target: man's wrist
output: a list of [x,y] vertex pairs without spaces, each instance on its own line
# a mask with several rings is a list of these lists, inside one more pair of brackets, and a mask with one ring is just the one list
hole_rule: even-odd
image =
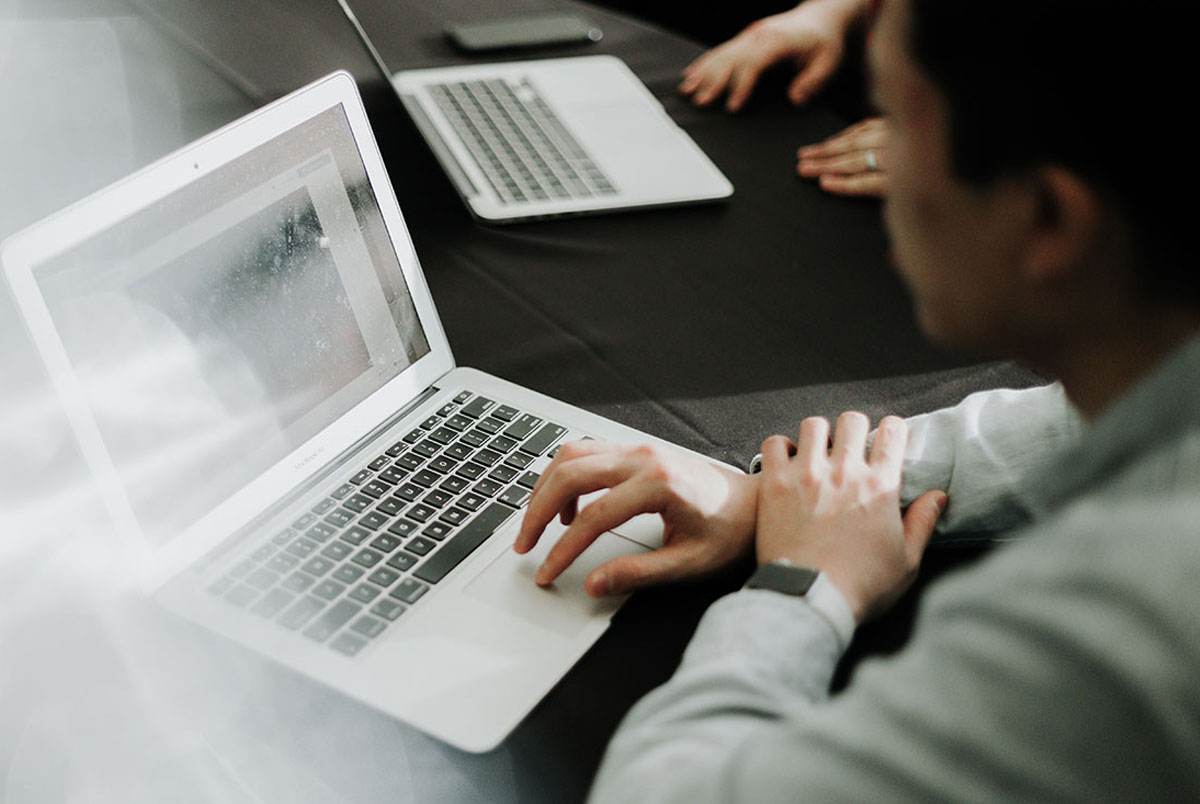
[[842,651],[848,648],[857,624],[853,611],[844,596],[823,571],[795,565],[785,558],[762,564],[746,583],[747,589],[762,589],[801,598],[831,626]]

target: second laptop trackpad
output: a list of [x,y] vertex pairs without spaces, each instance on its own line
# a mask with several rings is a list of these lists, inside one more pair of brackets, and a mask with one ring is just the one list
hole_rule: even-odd
[[556,522],[547,528],[536,547],[529,554],[519,555],[509,549],[499,556],[464,587],[463,593],[569,638],[595,617],[611,615],[626,596],[597,599],[589,597],[584,588],[584,580],[592,570],[617,556],[647,551],[645,547],[611,532],[604,533],[548,587],[538,587],[533,577],[552,545],[556,543],[564,528]]

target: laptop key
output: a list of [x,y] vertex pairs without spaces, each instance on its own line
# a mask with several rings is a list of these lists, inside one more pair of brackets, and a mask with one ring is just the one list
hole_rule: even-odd
[[426,439],[413,446],[411,452],[418,454],[427,458],[432,457],[440,451],[441,445],[431,439]]
[[339,541],[332,543],[321,550],[321,554],[335,561],[340,561],[350,554],[352,550],[347,544]]
[[327,541],[337,532],[337,528],[323,522],[315,525],[304,534],[312,539],[322,542]]
[[470,511],[476,511],[487,503],[487,498],[479,493],[473,492],[463,495],[456,504]]
[[389,517],[384,514],[377,511],[373,511],[359,519],[359,525],[373,531],[377,531],[387,523]]
[[307,513],[294,522],[291,526],[297,530],[303,530],[310,526],[318,520],[315,514]]
[[441,426],[430,433],[430,439],[438,442],[444,445],[448,444],[455,440],[458,436],[458,432],[446,426]]
[[465,390],[454,396],[453,402],[460,405],[464,403],[473,396],[473,392]]
[[299,593],[308,589],[316,580],[302,572],[296,571],[283,580],[280,586],[291,591]]
[[415,602],[428,591],[428,587],[410,578],[406,578],[389,593],[391,597],[395,598],[411,605]]
[[505,423],[497,418],[489,417],[478,422],[477,427],[478,429],[491,435],[499,433],[504,427]]
[[331,493],[332,498],[343,499],[355,491],[355,487],[349,483],[345,483],[340,486]]
[[486,467],[490,467],[496,464],[503,456],[502,454],[493,450],[484,448],[480,450],[473,456],[471,460],[476,463],[482,464]]
[[246,577],[245,582],[251,586],[261,591],[264,591],[274,585],[280,578],[279,574],[264,568],[258,568]]
[[462,414],[476,420],[496,405],[494,401],[482,396],[477,396],[461,408]]
[[429,464],[430,469],[442,474],[450,474],[458,464],[460,462],[456,459],[442,455],[431,460]]
[[362,567],[369,568],[373,567],[377,564],[384,558],[383,554],[370,548],[364,548],[355,555],[351,560]]
[[366,539],[372,535],[371,531],[357,525],[344,531],[339,538],[354,545],[359,545]]
[[552,444],[560,439],[568,431],[564,426],[551,422],[546,424],[533,435],[526,440],[519,447],[520,451],[536,456],[540,455],[548,449]]
[[439,485],[439,488],[451,494],[456,494],[461,492],[468,487],[469,481],[464,478],[455,475],[447,478]]
[[513,509],[501,504],[493,503],[483,510],[457,533],[443,543],[443,547],[413,571],[414,576],[429,583],[437,583],[490,536],[507,520],[514,514]]
[[424,503],[420,503],[409,509],[406,516],[419,522],[424,523],[437,514],[437,510],[431,506]]
[[368,480],[372,477],[372,472],[363,468],[351,478],[349,482],[355,485],[360,485]]
[[523,414],[514,421],[504,432],[505,435],[517,440],[523,440],[536,430],[543,422],[542,418],[529,414]]
[[358,514],[363,511],[371,507],[374,502],[374,498],[365,496],[367,494],[350,494],[350,496],[343,500],[342,505]]
[[380,590],[366,583],[359,585],[349,593],[348,597],[363,603],[369,603],[381,594]]
[[357,614],[361,611],[362,607],[347,600],[342,600],[335,604],[326,611],[304,631],[304,635],[318,641],[325,641]]
[[390,621],[394,621],[407,608],[396,601],[385,598],[376,603],[370,610],[371,613],[385,618]]
[[366,484],[362,487],[362,491],[374,499],[378,499],[390,493],[391,489],[391,485],[377,478]]
[[523,506],[529,497],[529,490],[520,486],[511,486],[498,499],[502,502],[517,508]]
[[416,531],[418,527],[416,523],[406,519],[400,518],[395,521],[388,529],[389,532],[398,536],[406,537]]
[[313,589],[311,593],[327,600],[332,600],[338,597],[345,589],[345,585],[332,580],[320,581]]
[[501,484],[506,484],[516,477],[518,473],[517,469],[507,465],[502,465],[494,468],[488,475],[489,478]]
[[327,573],[335,566],[334,562],[322,556],[315,556],[305,563],[302,567],[303,570],[311,575],[318,577]]
[[452,525],[439,521],[430,524],[426,528],[422,530],[422,534],[437,541],[441,541],[452,531]]
[[367,615],[362,615],[350,626],[350,630],[362,635],[368,638],[372,638],[383,632],[386,627],[386,623]]
[[425,431],[419,428],[416,428],[404,436],[402,440],[407,443],[410,444],[414,443],[425,436]]
[[489,448],[499,452],[510,452],[519,442],[511,437],[503,435],[499,435],[492,439],[488,446]]
[[344,583],[349,584],[353,583],[363,576],[364,570],[351,564],[343,564],[336,569],[331,576]]
[[382,533],[370,542],[370,546],[384,553],[388,553],[396,549],[401,543],[401,539],[389,533]]
[[346,510],[342,508],[338,508],[328,514],[323,518],[325,522],[337,528],[343,527],[350,523],[354,518],[354,512]]
[[305,558],[313,552],[318,547],[318,543],[306,538],[300,538],[293,542],[286,548],[286,552],[301,558]]
[[400,551],[387,560],[387,565],[403,572],[409,570],[417,563],[417,559],[410,554]]
[[423,465],[426,459],[422,456],[412,453],[401,456],[395,463],[396,467],[405,472],[410,472],[419,468]]
[[396,466],[390,466],[378,474],[378,479],[392,485],[396,485],[402,482],[409,474],[409,470],[400,468]]
[[393,516],[399,513],[406,507],[406,503],[396,496],[392,496],[380,502],[375,510],[389,516]]
[[532,490],[535,486],[540,477],[539,473],[532,471],[526,471],[516,482],[520,485],[528,489]]
[[461,414],[457,414],[446,419],[445,426],[449,427],[458,431],[464,431],[469,429],[474,425],[474,420]]
[[518,451],[509,455],[505,461],[506,464],[517,469],[525,469],[533,462],[534,457],[523,452]]
[[294,595],[280,588],[275,588],[262,597],[251,609],[254,614],[268,618],[274,617],[295,599]]
[[437,508],[442,508],[453,498],[453,494],[439,488],[432,491],[425,495],[422,502]]
[[366,577],[368,581],[382,587],[390,586],[393,583],[400,577],[399,573],[386,567],[380,567]]
[[329,643],[330,647],[349,657],[355,656],[368,644],[366,640],[354,634],[344,632],[340,634],[333,640]]
[[431,430],[439,426],[441,421],[439,417],[435,415],[432,415],[422,422],[420,426],[423,430]]
[[442,475],[429,469],[423,469],[415,474],[412,478],[413,482],[428,488],[433,486],[440,482]]
[[472,430],[460,436],[460,443],[463,443],[473,448],[477,448],[482,446],[489,441],[489,434],[480,430]]
[[513,421],[519,413],[517,409],[507,405],[500,405],[496,410],[492,412],[492,415],[504,421],[509,422]]
[[420,556],[428,555],[437,546],[435,542],[422,536],[417,536],[405,545],[405,550]]
[[380,455],[368,464],[368,468],[373,471],[377,471],[390,464],[389,455],[385,453],[384,455]]
[[412,482],[408,482],[396,490],[396,495],[409,502],[414,501],[424,494],[425,488]]
[[255,560],[261,562],[268,558],[275,553],[275,546],[269,543],[266,543],[257,548],[250,556]]
[[441,417],[447,417],[456,411],[458,407],[457,403],[452,402],[444,404],[437,412],[437,415]]
[[239,584],[225,595],[225,600],[237,606],[244,606],[258,594],[257,590],[243,584]]
[[271,542],[278,546],[282,546],[285,545],[293,539],[297,532],[289,528],[281,531],[271,538]]
[[474,492],[485,497],[492,497],[503,488],[503,484],[490,479],[485,479],[478,482],[473,489]]
[[275,621],[287,628],[294,630],[300,627],[325,607],[325,602],[316,598],[306,595],[298,600],[281,614]]

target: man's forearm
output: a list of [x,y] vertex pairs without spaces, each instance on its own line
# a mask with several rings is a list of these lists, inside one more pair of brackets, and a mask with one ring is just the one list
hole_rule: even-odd
[[832,625],[802,600],[767,591],[744,590],[716,602],[704,616],[679,668],[670,681],[644,698],[629,714],[612,741],[592,791],[591,802],[685,802],[695,804],[725,800],[730,785],[741,786],[727,776],[738,766],[729,760],[747,741],[787,713],[794,722],[804,708],[827,698],[829,685],[842,649]]

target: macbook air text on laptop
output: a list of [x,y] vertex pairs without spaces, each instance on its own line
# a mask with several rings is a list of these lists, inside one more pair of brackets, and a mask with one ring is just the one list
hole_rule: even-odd
[[342,71],[299,90],[10,238],[2,250],[4,272],[116,525],[148,592],[168,608],[461,748],[478,752],[496,746],[604,631],[619,601],[594,601],[582,591],[585,573],[610,557],[661,545],[661,521],[645,515],[601,537],[551,589],[538,589],[531,576],[562,527],[554,525],[532,555],[518,557],[510,548],[529,491],[559,443],[581,437],[650,442],[652,437],[478,371],[456,366],[352,79]]
[[671,118],[649,90],[620,58],[604,55],[480,64],[390,72],[346,0],[337,0],[378,68],[393,87],[471,212],[482,220],[501,222],[717,200],[731,196],[732,185],[688,135]]

